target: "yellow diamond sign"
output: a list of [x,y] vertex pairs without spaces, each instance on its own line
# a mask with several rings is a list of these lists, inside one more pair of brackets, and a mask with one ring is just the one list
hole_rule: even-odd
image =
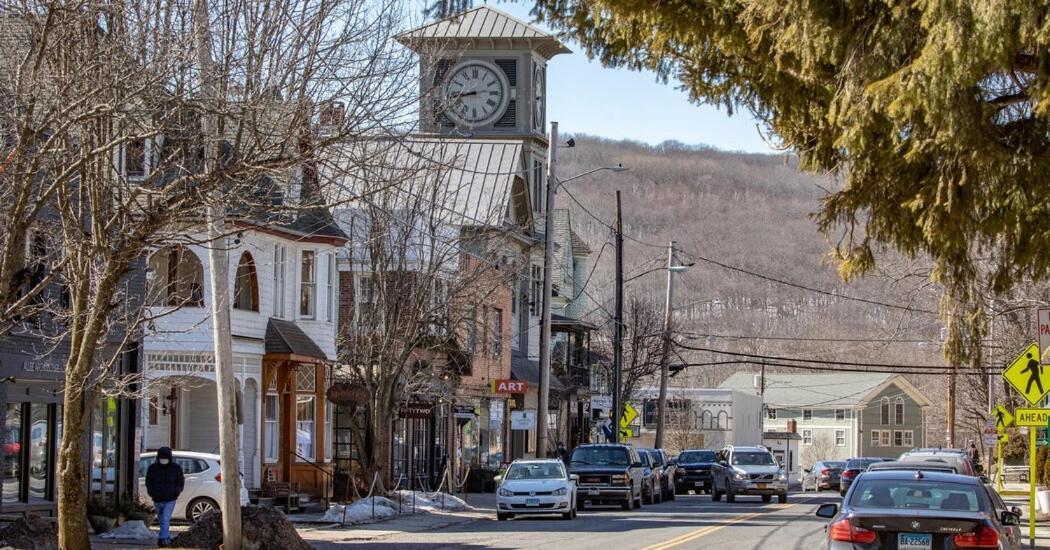
[[993,412],[993,417],[995,420],[995,425],[997,432],[1002,433],[1007,428],[1012,425],[1014,421],[1014,417],[1004,405],[998,405]]
[[639,415],[636,409],[628,403],[624,401],[623,406],[623,412],[620,421],[620,425],[622,429],[627,429],[629,426]]
[[1043,368],[1040,364],[1040,357],[1038,345],[1033,342],[1003,371],[1003,378],[1032,405],[1037,405],[1043,397],[1050,393],[1050,379],[1044,379]]

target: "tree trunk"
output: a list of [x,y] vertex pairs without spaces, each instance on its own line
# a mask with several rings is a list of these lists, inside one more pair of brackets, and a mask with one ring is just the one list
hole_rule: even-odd
[[63,550],[89,550],[90,546],[87,526],[86,483],[84,468],[85,399],[82,391],[66,391],[63,403],[63,434],[58,455],[58,499],[59,547]]

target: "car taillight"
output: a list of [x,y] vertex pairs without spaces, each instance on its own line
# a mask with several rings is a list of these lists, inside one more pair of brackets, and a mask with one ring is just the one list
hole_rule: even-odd
[[222,482],[222,478],[221,473],[220,473],[216,475],[214,479],[218,482]]
[[831,527],[829,532],[831,541],[838,541],[862,543],[873,543],[877,540],[877,536],[876,532],[860,527],[852,526],[848,518],[834,523]]
[[986,525],[981,525],[977,531],[955,535],[953,539],[955,548],[999,548],[999,536],[996,530]]
[[830,469],[828,468],[823,468],[820,472],[822,476],[828,476],[830,472]]
[[843,477],[850,478],[856,477],[855,476],[857,472],[854,470],[847,470],[841,473],[842,478]]

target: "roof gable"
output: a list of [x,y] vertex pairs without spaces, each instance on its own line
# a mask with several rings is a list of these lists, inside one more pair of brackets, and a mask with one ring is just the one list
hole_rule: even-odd
[[557,38],[541,30],[506,13],[486,5],[478,7],[422,26],[398,35],[396,39],[403,44],[414,48],[430,41],[465,42],[480,40],[488,42],[498,41],[520,43],[548,58],[561,53],[572,53]]
[[[862,404],[874,391],[888,383],[892,383],[899,376],[882,373],[804,374],[788,374],[774,373],[765,375],[764,401],[769,404],[780,407],[804,407],[821,408],[850,407]],[[721,384],[721,388],[734,389],[755,394],[760,393],[754,384],[754,379],[759,373],[745,372],[738,372]]]

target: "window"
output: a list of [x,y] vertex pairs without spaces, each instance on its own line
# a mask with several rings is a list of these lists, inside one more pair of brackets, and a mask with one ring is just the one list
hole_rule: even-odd
[[155,252],[148,261],[148,273],[149,283],[148,296],[149,303],[154,306],[189,307],[204,307],[203,266],[195,253],[183,246],[173,246]]
[[[299,365],[296,370],[296,451],[299,456],[313,461],[315,457],[315,435],[316,397],[314,393],[316,388],[315,369],[314,365]],[[297,457],[298,461],[303,459]]]
[[250,253],[246,252],[241,255],[236,271],[234,290],[234,302],[233,307],[236,309],[259,312],[259,290],[256,269],[254,261]]
[[903,447],[911,447],[914,445],[913,430],[906,430],[902,432],[903,436]]
[[813,441],[813,437],[812,430],[802,430],[802,445],[812,445]]
[[492,313],[492,327],[491,331],[492,341],[492,358],[497,359],[501,356],[502,350],[502,310],[498,308],[493,308]]
[[153,426],[158,425],[159,410],[158,403],[159,400],[157,396],[150,396],[148,402],[148,425]]
[[468,327],[467,346],[468,351],[472,353],[476,351],[477,329],[477,318],[478,312],[476,306],[473,306],[471,310]]
[[894,424],[899,425],[904,424],[904,401],[903,397],[897,397],[894,403]]
[[893,433],[893,446],[898,447],[903,446],[903,432],[899,430],[895,430]]
[[871,446],[876,447],[880,446],[880,441],[879,430],[871,430]]
[[881,417],[881,425],[890,425],[890,402],[887,397],[883,397],[881,401],[880,413]]
[[488,325],[488,306],[483,306],[482,311],[482,318],[481,325],[483,334],[481,339],[482,349],[482,354],[488,354],[488,338],[484,334]]
[[767,411],[767,418],[770,419],[777,419],[777,409],[773,408],[768,408]]
[[531,281],[530,314],[534,316],[539,315],[542,307],[542,267],[534,265],[531,268]]
[[845,409],[835,409],[835,420],[838,421],[844,421],[846,416],[846,412]]
[[275,243],[273,251],[273,315],[279,318],[284,316],[284,305],[286,292],[285,281],[286,281],[285,272],[286,248]]
[[[265,396],[264,407],[264,460],[268,462],[273,462],[277,460],[279,410],[279,396],[275,393],[269,393]],[[271,392],[275,392],[275,387],[271,386]]]
[[890,446],[890,435],[891,435],[889,430],[880,430],[880,446],[886,447]]
[[147,174],[147,160],[148,149],[147,140],[143,139],[135,139],[124,145],[122,157],[123,171],[126,178],[144,178]]
[[315,317],[316,295],[316,253],[311,250],[303,250],[301,258],[300,301],[300,314],[303,319],[312,319]]
[[813,416],[813,412],[812,409],[803,409],[802,412],[802,419],[805,420],[812,420]]
[[846,433],[845,430],[835,430],[835,440],[836,446],[842,447],[845,446]]
[[335,299],[336,299],[335,290],[335,282],[337,278],[337,255],[333,253],[328,255],[328,265],[326,287],[326,320],[331,323],[334,319]]

